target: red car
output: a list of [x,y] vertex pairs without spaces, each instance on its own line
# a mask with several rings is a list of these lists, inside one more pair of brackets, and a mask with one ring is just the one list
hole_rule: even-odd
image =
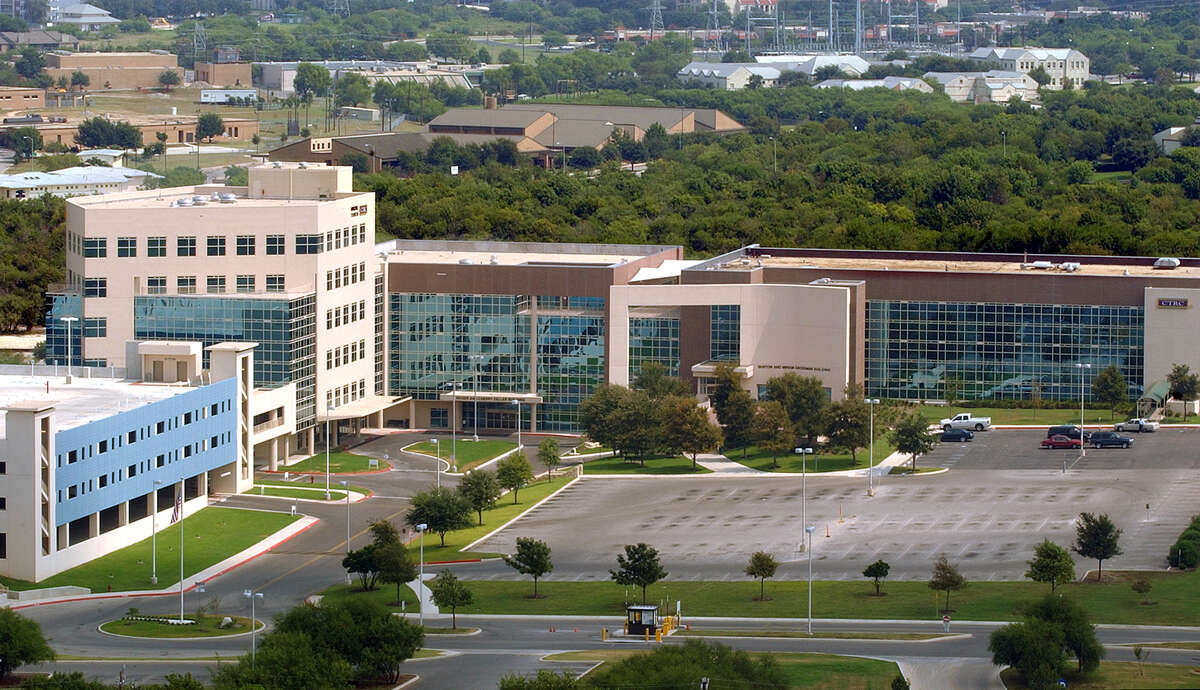
[[1064,435],[1055,435],[1045,439],[1041,443],[1041,447],[1045,449],[1081,449],[1081,440],[1070,438]]

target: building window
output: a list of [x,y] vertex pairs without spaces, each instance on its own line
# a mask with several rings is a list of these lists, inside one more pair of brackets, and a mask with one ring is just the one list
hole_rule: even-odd
[[267,235],[266,240],[266,255],[283,255],[285,252],[285,235]]
[[195,294],[196,290],[196,280],[195,276],[179,276],[177,279],[177,294]]
[[100,475],[97,480],[97,487],[101,489],[106,487],[108,482],[108,475]]
[[196,254],[196,237],[192,236],[182,236],[177,238],[177,256],[182,257],[194,257]]
[[238,275],[236,279],[236,290],[240,293],[253,293],[255,290],[255,275]]
[[84,337],[107,337],[107,321],[106,317],[90,317],[83,319],[83,333]]
[[166,257],[166,238],[162,236],[156,236],[147,238],[147,257]]
[[165,294],[167,290],[167,280],[165,276],[150,276],[147,280],[147,294]]
[[295,240],[296,246],[296,254],[317,254],[321,252],[322,242],[322,236],[319,234],[307,234],[303,235],[297,235]]
[[6,533],[0,533],[0,559],[6,559],[7,556],[6,551]]
[[226,254],[225,237],[223,236],[207,236],[207,256],[223,256]]
[[118,237],[117,244],[117,257],[128,258],[137,256],[137,237]]
[[251,235],[239,235],[236,239],[236,252],[238,256],[255,255],[255,236]]
[[6,473],[6,462],[0,462],[0,475],[5,475]]
[[0,511],[6,510],[6,497],[0,497]]
[[712,305],[710,309],[710,359],[716,361],[740,361],[740,305]]
[[449,425],[449,418],[448,409],[444,408],[433,408],[430,412],[431,416],[430,425],[433,428],[447,428]]
[[106,252],[107,242],[106,238],[84,238],[83,242],[84,250],[83,254],[85,258],[105,258],[107,254]]
[[207,292],[210,293],[217,294],[224,293],[226,288],[226,279],[224,275],[210,276],[207,277]]
[[282,274],[266,275],[266,292],[284,292],[284,277]]
[[84,297],[107,297],[107,278],[84,278]]

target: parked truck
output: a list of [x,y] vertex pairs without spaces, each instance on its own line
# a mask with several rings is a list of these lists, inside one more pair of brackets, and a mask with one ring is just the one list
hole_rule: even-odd
[[940,425],[944,431],[952,429],[964,429],[976,431],[982,431],[991,429],[992,425],[990,417],[978,417],[974,416],[970,413],[960,413],[951,418],[941,420]]

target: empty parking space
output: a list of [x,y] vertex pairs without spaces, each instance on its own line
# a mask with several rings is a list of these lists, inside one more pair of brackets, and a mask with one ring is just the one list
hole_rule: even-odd
[[1082,459],[1078,450],[1046,450],[1039,445],[1046,436],[1045,430],[1034,430],[1003,430],[977,433],[973,441],[961,443],[939,443],[929,455],[919,460],[919,464],[962,470],[991,470],[1004,469],[1027,470],[1061,470],[1065,461],[1071,470],[1127,470],[1150,469],[1162,470],[1185,469],[1200,469],[1200,454],[1196,446],[1200,439],[1200,431],[1188,429],[1167,429],[1145,434],[1126,434],[1134,440],[1131,448],[1087,449]]

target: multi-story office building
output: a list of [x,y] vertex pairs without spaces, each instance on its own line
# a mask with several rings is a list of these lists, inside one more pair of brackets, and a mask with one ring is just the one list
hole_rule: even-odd
[[[328,417],[352,429],[379,421],[378,414],[392,402],[383,392],[382,354],[373,335],[383,288],[378,259],[374,252],[374,200],[372,194],[352,191],[350,168],[276,164],[251,168],[247,187],[202,186],[120,193],[67,201],[67,288],[48,296],[47,362],[89,366],[129,366],[138,341],[195,341],[207,346],[224,341],[258,342],[253,384],[260,388],[293,387],[297,436],[275,439],[270,447],[255,449],[258,456],[272,459],[314,449],[314,428]],[[190,380],[184,364],[167,360],[146,373],[149,380],[166,382]]]
[[[206,506],[210,492],[238,493],[252,484],[250,450],[253,439],[252,419],[257,405],[252,384],[254,343],[221,343],[208,348],[211,366],[202,378],[212,382],[198,386],[82,377],[66,384],[61,377],[0,375],[0,434],[0,575],[37,581],[148,537],[156,520],[161,525]],[[144,342],[134,366],[158,370],[164,359],[175,359],[199,374],[200,349],[198,344]]]
[[1090,60],[1086,55],[1077,50],[1067,48],[1053,49],[1034,47],[990,47],[976,49],[968,57],[975,62],[1000,64],[1003,69],[1027,74],[1040,68],[1050,77],[1045,87],[1051,90],[1067,90],[1081,88],[1090,75]]

